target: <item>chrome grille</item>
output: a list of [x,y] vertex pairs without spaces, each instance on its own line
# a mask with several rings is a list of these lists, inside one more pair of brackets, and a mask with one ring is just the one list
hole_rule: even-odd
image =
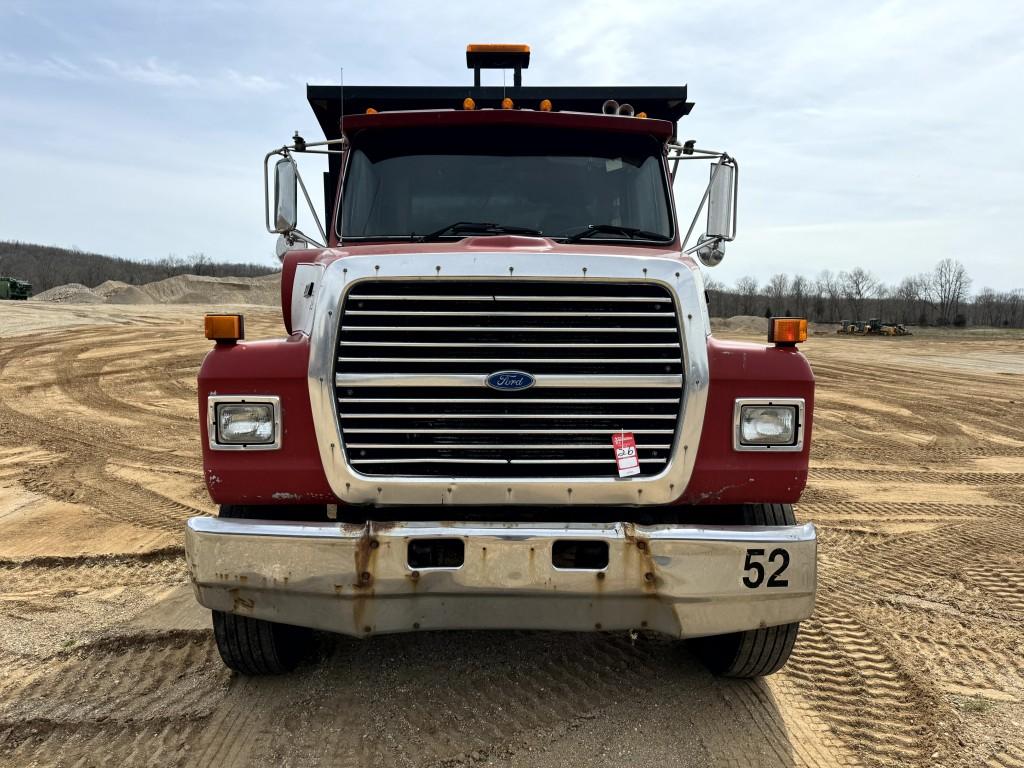
[[[364,280],[352,287],[343,304],[336,367],[338,413],[348,463],[360,473],[374,475],[473,477],[617,477],[610,435],[623,429],[636,435],[642,476],[658,475],[670,459],[679,416],[682,390],[681,336],[672,295],[660,283],[433,279],[425,280]],[[519,392],[494,391],[484,384],[486,376],[500,370],[524,370],[537,378],[536,386]]]

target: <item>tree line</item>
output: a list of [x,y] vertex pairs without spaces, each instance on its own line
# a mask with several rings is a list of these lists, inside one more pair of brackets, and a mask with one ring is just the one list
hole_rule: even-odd
[[93,288],[109,279],[139,285],[182,274],[192,274],[222,277],[255,277],[277,272],[278,268],[259,265],[216,262],[202,253],[179,257],[172,254],[157,261],[147,262],[84,252],[75,248],[69,249],[10,241],[0,241],[0,275],[28,281],[36,294],[59,285],[77,282]]
[[972,281],[964,265],[955,259],[947,258],[939,262],[933,270],[904,278],[896,285],[885,284],[869,271],[859,267],[837,272],[826,269],[813,278],[776,273],[763,285],[751,276],[741,277],[732,288],[712,278],[705,278],[710,312],[715,317],[727,317],[735,315],[798,316],[817,322],[835,322],[876,318],[883,322],[913,325],[957,326],[978,325],[1019,328],[1024,327],[1024,289],[1001,290],[985,287],[975,294],[971,293]]

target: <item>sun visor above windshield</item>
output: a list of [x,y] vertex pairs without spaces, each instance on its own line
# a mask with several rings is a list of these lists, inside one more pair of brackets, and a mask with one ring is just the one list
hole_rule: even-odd
[[597,134],[626,134],[650,136],[663,143],[672,137],[672,124],[667,121],[581,113],[554,113],[519,110],[475,110],[471,111],[424,111],[379,113],[364,115],[345,115],[343,131],[345,136],[357,144],[361,133],[377,133],[385,129],[446,130],[468,129],[474,132],[489,129],[529,129],[586,131]]

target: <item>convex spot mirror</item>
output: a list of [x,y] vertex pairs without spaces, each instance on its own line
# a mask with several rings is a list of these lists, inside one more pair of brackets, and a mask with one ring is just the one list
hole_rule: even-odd
[[274,195],[275,210],[274,231],[278,233],[287,233],[295,230],[297,223],[297,171],[294,161],[288,157],[278,161],[275,166]]
[[719,265],[723,259],[725,254],[725,249],[724,242],[717,238],[709,238],[705,236],[701,236],[698,242],[697,255],[702,264],[708,267],[714,267]]

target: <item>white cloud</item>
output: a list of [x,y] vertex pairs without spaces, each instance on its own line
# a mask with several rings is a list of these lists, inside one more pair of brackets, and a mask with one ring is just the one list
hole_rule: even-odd
[[133,62],[121,62],[101,57],[96,61],[108,70],[110,75],[116,78],[146,85],[195,88],[200,85],[199,79],[189,74],[183,73],[172,65],[162,64],[154,56],[141,63]]
[[57,56],[53,56],[42,58],[28,59],[12,53],[0,53],[0,71],[14,75],[76,81],[97,79],[95,74],[84,69],[79,65]]
[[244,73],[232,68],[226,68],[210,74],[200,75],[184,71],[175,64],[164,62],[154,56],[141,60],[118,60],[107,57],[98,57],[82,62],[75,62],[56,55],[40,58],[27,58],[11,53],[2,53],[0,57],[0,71],[29,77],[76,81],[121,81],[164,88],[207,90],[219,95],[235,90],[253,93],[264,93],[279,90],[285,87],[280,81],[258,74]]
[[276,80],[257,75],[246,75],[231,69],[224,71],[223,79],[230,84],[251,92],[262,93],[280,90],[284,88],[284,84]]

